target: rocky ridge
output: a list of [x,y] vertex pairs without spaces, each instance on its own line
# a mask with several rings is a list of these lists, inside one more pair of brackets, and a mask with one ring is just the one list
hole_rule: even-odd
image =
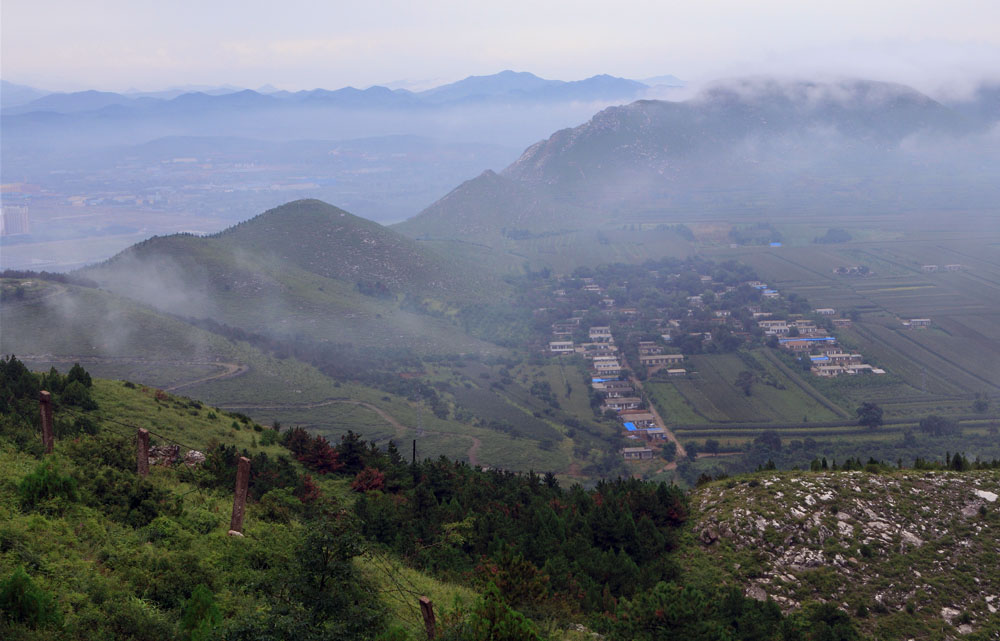
[[743,586],[747,595],[763,600],[771,598],[787,612],[809,601],[832,601],[861,621],[862,627],[882,638],[1000,638],[1000,475],[997,471],[953,472],[898,471],[884,474],[857,471],[821,473],[776,473],[713,483],[697,490],[691,501],[696,513],[693,532],[706,559]]

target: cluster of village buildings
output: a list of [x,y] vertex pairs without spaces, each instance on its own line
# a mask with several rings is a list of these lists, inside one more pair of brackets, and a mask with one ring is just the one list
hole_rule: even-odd
[[[851,326],[851,319],[838,317],[834,308],[818,308],[813,310],[814,317],[830,317],[830,324],[817,325],[815,321],[805,318],[774,319],[772,312],[766,311],[759,305],[748,305],[746,309],[766,337],[776,337],[778,346],[810,361],[810,371],[817,376],[828,377],[863,374],[885,374],[884,370],[866,363],[862,354],[846,352],[839,346],[836,338],[825,328],[831,324],[834,328]],[[548,344],[551,353],[580,353],[591,361],[594,378],[618,378],[622,369],[609,325],[590,327],[588,332],[589,342],[577,345],[572,340],[573,334],[579,329],[584,313],[582,309],[578,316],[553,324],[553,341]],[[681,366],[684,355],[667,353],[663,345],[652,341],[645,341],[638,344],[639,362],[651,375],[663,369],[671,376],[684,376],[687,372]],[[762,300],[772,300],[781,298],[780,292],[759,281],[750,281],[744,284],[760,290]],[[732,312],[724,309],[713,310],[714,321],[727,324]],[[692,310],[702,308],[704,304],[701,296],[692,296],[687,300]],[[930,325],[930,319],[912,319],[903,323],[907,326],[918,327]],[[678,320],[667,321],[666,332],[681,325]],[[670,333],[665,333],[663,339],[670,342]],[[615,310],[627,317],[628,310]],[[584,287],[600,288],[588,282]],[[615,406],[608,409],[632,409]],[[607,299],[613,307],[615,301]]]
[[[547,347],[551,354],[578,354],[589,360],[592,387],[603,399],[601,411],[618,413],[627,438],[654,441],[666,438],[665,427],[655,414],[645,408],[634,381],[625,376],[619,348],[615,343],[610,324],[587,327],[586,342],[574,342],[573,337],[582,335],[583,322],[588,310],[577,310],[572,317],[552,324],[552,339]],[[781,293],[759,280],[743,283],[760,291],[760,304],[747,304],[745,311],[767,339],[777,340],[777,345],[809,363],[811,373],[823,377],[866,374],[885,374],[884,370],[866,363],[862,354],[844,351],[828,328],[850,327],[851,319],[839,317],[834,308],[816,308],[808,319],[801,314],[789,314],[787,318],[774,318],[774,305],[765,304],[781,298]],[[681,330],[682,320],[661,320],[662,341],[642,341],[638,343],[638,363],[651,375],[664,370],[668,376],[687,376],[683,354],[667,352],[672,333]],[[734,335],[750,336],[747,327],[734,326],[731,309],[713,309],[709,323],[731,327]],[[638,311],[633,308],[616,308],[614,299],[605,296],[600,301],[601,306],[627,323]],[[623,450],[622,455],[627,459],[653,458],[651,447],[630,447]],[[688,296],[689,316],[705,309],[707,304],[700,295]],[[585,282],[583,289],[603,296],[605,291],[592,282]],[[908,322],[917,326],[930,323],[929,319],[912,319]],[[709,276],[701,276],[707,287],[716,285]],[[829,317],[830,322],[817,322],[822,317]],[[556,290],[555,296],[565,295],[564,291]],[[711,334],[705,333],[704,340],[711,340]],[[727,286],[723,294],[736,288]]]
[[[761,318],[757,323],[767,336],[777,337],[778,345],[804,359],[809,358],[811,373],[823,377],[834,377],[842,375],[873,374],[886,374],[885,370],[873,366],[864,362],[863,354],[846,352],[838,344],[836,337],[832,336],[824,327],[817,326],[813,320],[804,319],[784,320]],[[836,310],[832,308],[817,308],[812,311],[816,316],[836,316]],[[831,318],[833,327],[849,327],[852,321],[844,318]]]
[[[580,325],[582,317],[574,317],[553,325],[554,338],[563,340],[550,341],[549,348],[552,353],[579,353],[591,362],[590,372],[592,389],[604,399],[600,408],[603,413],[614,412],[619,416],[626,438],[633,440],[662,441],[666,439],[665,427],[657,420],[656,415],[644,407],[643,401],[636,391],[636,384],[625,373],[620,361],[620,351],[614,340],[610,326],[592,326],[587,329],[588,342],[576,345],[571,340],[567,340]],[[671,364],[680,364],[685,357],[681,354],[664,354],[664,346],[652,341],[639,342],[640,358],[647,367],[659,368]],[[622,456],[627,460],[652,459],[655,451],[649,447],[627,447],[622,450]],[[683,367],[671,370],[677,375],[687,374]]]

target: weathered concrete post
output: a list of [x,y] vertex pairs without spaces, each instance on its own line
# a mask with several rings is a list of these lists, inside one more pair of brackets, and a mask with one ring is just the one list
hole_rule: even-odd
[[433,604],[428,597],[422,595],[419,599],[421,612],[423,616],[426,631],[428,639],[432,641],[435,639],[436,633],[436,625],[435,616],[433,610]]
[[52,453],[54,443],[53,428],[53,412],[51,394],[47,391],[40,391],[39,403],[41,419],[42,437],[44,449],[46,453]]
[[245,457],[239,457],[235,492],[230,531],[231,532],[242,534],[243,523],[250,470],[250,460]]
[[143,428],[139,428],[137,435],[137,445],[136,449],[137,465],[137,473],[142,477],[146,477],[149,472],[149,431]]

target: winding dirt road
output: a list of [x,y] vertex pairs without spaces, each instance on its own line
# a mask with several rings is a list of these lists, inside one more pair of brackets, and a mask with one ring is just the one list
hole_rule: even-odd
[[27,354],[20,357],[22,361],[32,361],[49,363],[114,364],[133,364],[154,366],[159,365],[184,366],[199,365],[218,366],[223,368],[223,372],[193,380],[183,382],[164,388],[164,391],[172,392],[203,383],[237,377],[242,375],[249,371],[249,366],[236,363],[208,360],[188,360],[148,359],[125,357],[75,356],[60,356],[49,354]]

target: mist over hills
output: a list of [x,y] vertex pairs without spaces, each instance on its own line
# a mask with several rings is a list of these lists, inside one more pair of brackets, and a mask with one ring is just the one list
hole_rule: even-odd
[[300,200],[282,206],[207,238],[184,234],[156,237],[133,246],[109,260],[77,272],[105,289],[181,317],[210,318],[235,327],[271,335],[301,335],[317,340],[384,346],[405,346],[419,350],[450,344],[470,346],[476,341],[455,336],[453,327],[444,320],[423,315],[421,305],[430,304],[444,308],[502,296],[506,285],[468,261],[443,256],[392,230],[316,200]]
[[[0,155],[6,184],[5,203],[29,206],[31,233],[3,239],[4,244],[19,245],[0,259],[3,268],[71,269],[104,258],[148,235],[189,231],[210,233],[295,198],[314,198],[339,204],[364,217],[383,223],[402,221],[434,202],[456,185],[488,168],[499,170],[515,159],[522,148],[555,130],[582,122],[604,106],[631,101],[654,89],[634,81],[603,76],[572,82],[544,79],[528,73],[503,72],[489,76],[477,76],[422,92],[375,87],[290,92],[264,87],[257,91],[227,87],[192,87],[145,93],[82,92],[61,94],[4,84]],[[43,244],[80,239],[71,252]]]
[[839,212],[886,208],[897,211],[909,208],[977,209],[996,202],[1000,180],[995,108],[997,94],[985,88],[977,94],[976,107],[949,107],[911,88],[896,84],[855,80],[834,83],[782,82],[764,77],[722,82],[683,102],[644,100],[603,110],[581,126],[561,130],[528,148],[518,160],[498,174],[488,172],[462,185],[398,229],[412,235],[438,235],[451,228],[451,236],[482,239],[512,226],[535,231],[612,223],[623,216],[629,222],[718,215],[747,219],[792,210]]

